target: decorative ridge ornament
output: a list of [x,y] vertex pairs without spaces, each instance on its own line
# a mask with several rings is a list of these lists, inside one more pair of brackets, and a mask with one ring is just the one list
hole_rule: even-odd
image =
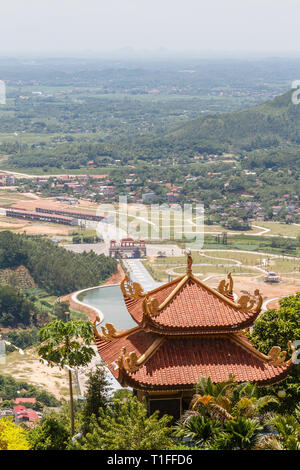
[[114,325],[110,323],[106,323],[106,325],[105,326],[101,326],[102,334],[106,340],[111,341],[115,338],[117,331]]
[[117,364],[119,369],[120,370],[124,369],[124,360],[126,352],[126,348],[124,347],[122,347],[120,354],[120,355],[117,360]]
[[[270,350],[268,354],[269,364],[274,366],[278,366],[289,365],[292,363],[292,357],[287,361],[285,361],[287,353],[287,351],[282,351],[280,347],[278,346],[273,346]],[[290,340],[287,344],[289,349],[291,349],[293,353],[294,353],[296,349]]]
[[[255,305],[255,299],[251,299],[249,295],[242,295],[239,299],[237,303],[237,304],[239,308],[242,312],[247,313],[251,311]],[[263,301],[262,296],[260,293],[259,289],[254,290],[254,295],[258,298],[255,310],[253,312],[258,314],[261,310],[262,305]]]
[[113,341],[129,334],[141,328],[138,326],[130,329],[118,331],[112,323],[106,323],[106,325],[101,327],[102,334],[101,332],[100,334],[97,328],[97,322],[100,322],[100,318],[97,316],[93,323],[94,327],[94,333],[95,337],[101,340],[108,341]]
[[193,261],[191,253],[191,250],[189,249],[186,250],[187,258],[187,269],[186,271],[187,275],[191,275],[192,273],[192,267]]
[[[143,297],[145,294],[142,287],[139,283],[135,282],[131,283],[133,285],[129,284],[129,278],[127,274],[126,274],[120,285],[122,292],[125,298],[128,298],[136,300]],[[126,287],[125,285],[126,282]]]
[[233,281],[231,273],[228,273],[227,277],[229,281],[227,283],[225,279],[221,280],[218,286],[218,292],[225,296],[230,295],[233,293]]
[[135,351],[129,353],[128,357],[125,358],[125,362],[128,370],[131,372],[136,372],[139,368],[137,355]]
[[141,366],[145,364],[145,363],[160,346],[165,340],[165,336],[163,336],[156,339],[142,355],[138,359],[137,353],[134,351],[130,352],[127,357],[125,357],[126,353],[126,348],[122,347],[119,357],[117,361],[119,369],[126,372],[133,373],[137,371]]

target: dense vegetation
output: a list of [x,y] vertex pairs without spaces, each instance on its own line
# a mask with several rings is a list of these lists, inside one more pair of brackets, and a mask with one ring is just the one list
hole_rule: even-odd
[[[251,340],[256,347],[261,351],[266,354],[270,351],[271,347],[275,345],[281,347],[282,351],[287,351],[287,358],[291,358],[291,349],[288,349],[288,341],[297,342],[300,336],[300,292],[295,295],[291,295],[279,300],[280,306],[279,310],[271,309],[262,313],[255,323],[251,336]],[[284,383],[285,397],[281,402],[281,410],[286,412],[294,410],[296,404],[300,404],[300,377],[299,352],[295,359],[299,359],[297,363],[295,360],[292,371],[288,376]],[[272,388],[276,392],[282,388],[281,383]],[[298,344],[294,346],[298,349]]]
[[[110,140],[92,137],[87,141],[77,141],[72,137],[66,137],[55,143],[39,145],[35,144],[12,142],[4,142],[0,148],[2,152],[10,155],[10,164],[20,167],[36,167],[43,166],[59,168],[80,168],[86,166],[91,159],[94,165],[100,167],[114,162],[115,159],[120,159],[123,164],[132,161],[142,160],[161,161],[168,159],[172,154],[180,163],[184,157],[189,158],[199,153],[214,154],[220,154],[228,151],[238,153],[244,156],[247,151],[248,164],[250,167],[263,166],[278,166],[284,163],[283,152],[289,152],[288,162],[292,163],[297,157],[297,146],[300,142],[300,113],[299,106],[295,106],[292,102],[291,97],[292,92],[290,91],[271,101],[241,110],[220,114],[208,114],[189,121],[175,128],[165,128],[161,126],[159,131],[148,133],[133,133],[123,135],[113,136]],[[95,102],[89,102],[80,107],[80,112],[87,113],[86,105],[91,113]],[[263,152],[263,163],[256,161],[257,151]],[[44,130],[35,127],[35,132],[38,133]],[[151,113],[151,103],[148,103],[148,112]],[[40,104],[44,113],[47,106]],[[52,129],[51,133],[57,133],[59,129]],[[128,113],[132,111],[129,106]],[[66,109],[63,113],[68,114]]]
[[216,151],[222,151],[232,149],[236,151],[250,151],[258,149],[265,149],[277,147],[282,143],[289,143],[300,144],[300,111],[299,106],[294,105],[291,98],[292,92],[290,91],[285,94],[277,97],[273,100],[244,110],[218,115],[208,115],[189,122],[162,137],[162,143],[168,145],[174,145],[192,149],[200,152],[213,151],[205,147],[211,146]]
[[172,156],[190,156],[198,152],[213,153],[223,151],[231,147],[250,150],[274,147],[283,140],[297,141],[297,123],[290,122],[299,115],[297,110],[279,113],[279,106],[268,105],[264,108],[254,108],[234,114],[229,113],[266,101],[289,88],[291,80],[300,73],[300,60],[278,60],[262,61],[186,59],[163,62],[116,62],[112,60],[87,61],[54,59],[27,64],[17,61],[0,61],[1,78],[7,81],[7,104],[0,109],[1,137],[0,152],[10,156],[9,164],[20,167],[79,168],[87,165],[91,159],[97,167],[114,163],[116,158],[125,162],[138,159],[164,160]]
[[[255,449],[274,450],[299,450],[300,440],[300,431],[299,408],[295,407],[290,414],[278,414],[279,399],[271,390],[259,391],[256,385],[248,383],[237,384],[232,376],[227,381],[214,385],[209,378],[202,378],[196,385],[191,407],[175,425],[171,425],[171,417],[165,415],[161,417],[157,412],[149,417],[145,403],[139,402],[128,389],[118,391],[112,396],[108,394],[109,384],[105,370],[100,366],[90,376],[86,398],[89,405],[82,407],[76,406],[76,436],[71,440],[68,408],[65,404],[59,412],[53,412],[43,418],[41,423],[27,434],[31,447],[36,450],[70,449],[83,450],[201,450],[251,450]],[[271,406],[272,412],[266,412]]]
[[27,299],[25,295],[16,289],[12,287],[8,286],[0,286],[0,325],[8,327],[9,326],[23,325],[23,327],[30,325],[32,321],[32,317],[36,309],[33,303]]
[[115,260],[102,255],[97,255],[93,252],[79,254],[68,251],[63,248],[56,245],[49,240],[36,237],[32,238],[22,235],[13,234],[7,231],[0,232],[0,269],[17,266],[22,264],[27,267],[38,286],[55,295],[60,295],[96,285],[111,275],[117,268],[117,264]]

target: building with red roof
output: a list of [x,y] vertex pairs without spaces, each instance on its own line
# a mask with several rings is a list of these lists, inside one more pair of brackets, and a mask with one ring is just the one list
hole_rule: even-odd
[[36,398],[24,397],[20,397],[22,398],[16,398],[14,401],[16,404],[27,403],[35,404],[36,402]]
[[210,287],[192,274],[192,258],[189,254],[186,274],[149,292],[145,292],[137,282],[132,284],[126,276],[121,285],[125,303],[129,313],[136,323],[135,327],[129,330],[118,330],[111,324],[101,327],[101,334],[94,323],[94,330],[98,352],[112,373],[122,386],[132,387],[139,398],[146,397],[150,414],[157,408],[178,418],[183,411],[188,408],[194,392],[194,386],[202,376],[209,377],[216,383],[228,380],[230,374],[234,375],[237,382],[251,381],[261,385],[273,384],[284,379],[292,367],[291,360],[285,361],[285,354],[275,345],[267,356],[255,349],[245,335],[245,330],[251,326],[261,311],[263,301],[260,292],[256,290],[253,296],[243,295],[235,303],[233,295],[233,281],[230,273],[227,280],[221,281],[217,289]]
[[119,244],[116,240],[110,240],[109,255],[110,256],[115,258],[119,257],[124,258],[140,258],[146,256],[146,247],[145,240],[141,239],[137,241],[130,237],[126,237],[121,239]]
[[13,411],[15,418],[16,423],[25,422],[23,421],[34,422],[35,420],[39,420],[39,417],[36,411],[29,409],[22,405],[18,405],[14,407],[13,406]]

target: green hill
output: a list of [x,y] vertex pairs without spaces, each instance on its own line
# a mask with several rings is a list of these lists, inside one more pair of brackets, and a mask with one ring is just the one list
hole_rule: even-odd
[[300,106],[294,105],[291,99],[292,90],[282,95],[277,97],[273,100],[266,103],[242,110],[230,113],[214,115],[206,115],[202,117],[191,121],[163,135],[160,140],[162,144],[168,145],[184,149],[184,148],[202,151],[244,150],[249,151],[257,149],[266,149],[278,146],[282,143],[296,145],[300,143]]
[[8,164],[13,168],[38,167],[48,166],[53,168],[82,168],[86,160],[94,159],[97,166],[102,166],[105,159],[109,161],[119,159],[126,163],[135,158],[150,162],[169,159],[174,156],[185,163],[192,157],[198,153],[221,153],[225,152],[246,153],[249,159],[253,157],[255,167],[265,155],[265,165],[270,166],[274,160],[280,166],[299,160],[298,153],[298,146],[300,142],[300,106],[294,105],[291,98],[292,90],[286,93],[265,103],[234,112],[221,114],[207,114],[177,127],[166,130],[161,129],[150,134],[139,135],[138,130],[136,135],[125,135],[121,133],[118,137],[104,139],[96,143],[84,142],[67,142],[54,149],[47,146],[33,149],[29,147],[20,153],[18,145],[11,149]]

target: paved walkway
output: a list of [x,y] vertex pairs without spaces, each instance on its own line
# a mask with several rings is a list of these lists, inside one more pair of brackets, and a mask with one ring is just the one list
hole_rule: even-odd
[[128,270],[130,277],[133,282],[138,282],[143,288],[146,292],[154,289],[163,284],[154,280],[141,261],[137,259],[129,259],[127,260],[123,260],[125,266]]

